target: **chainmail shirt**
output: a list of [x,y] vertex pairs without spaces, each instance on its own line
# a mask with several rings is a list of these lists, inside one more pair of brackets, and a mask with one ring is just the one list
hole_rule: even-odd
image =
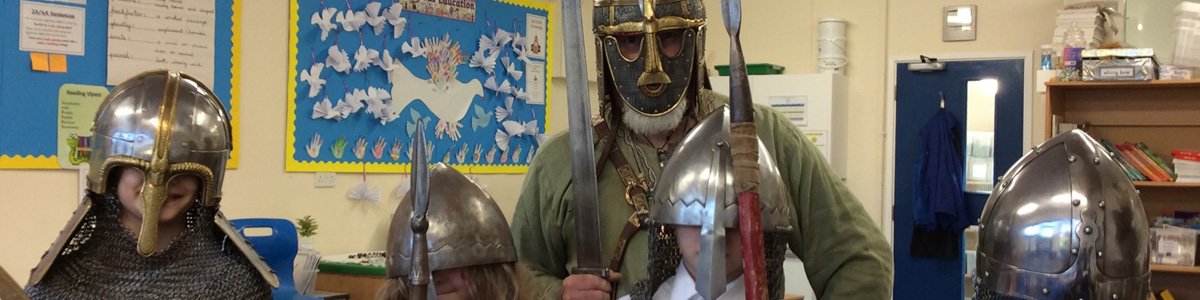
[[115,196],[91,194],[93,205],[61,254],[55,253],[46,255],[60,255],[42,281],[25,289],[32,299],[271,299],[270,287],[249,262],[214,224],[215,209],[194,205],[187,213],[187,228],[164,250],[145,258],[137,252],[137,241],[119,220],[119,202]]

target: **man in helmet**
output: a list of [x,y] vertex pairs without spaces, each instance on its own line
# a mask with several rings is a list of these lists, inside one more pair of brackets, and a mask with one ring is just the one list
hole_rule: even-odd
[[1137,191],[1118,165],[1104,147],[1080,130],[1074,130],[1050,139],[1036,147],[1010,168],[987,201],[980,221],[979,240],[974,278],[976,299],[988,300],[1029,299],[1147,299],[1150,292],[1150,236],[1148,221]]
[[226,162],[232,143],[228,112],[208,88],[188,75],[160,70],[142,73],[117,86],[101,104],[94,122],[88,193],[62,233],[35,268],[26,290],[33,299],[271,299],[270,287],[279,285],[277,278],[245,240],[219,212],[220,194]]
[[[575,266],[575,212],[572,207],[570,166],[570,151],[566,134],[548,140],[532,163],[513,218],[512,229],[520,260],[533,271],[547,298],[584,299],[606,299],[613,295],[627,295],[634,283],[646,277],[648,235],[641,221],[649,212],[648,195],[655,194],[662,168],[687,131],[727,99],[711,92],[704,63],[705,9],[701,0],[595,0],[593,12],[597,62],[600,112],[595,123],[595,150],[599,159],[597,170],[602,262],[611,262],[615,286],[597,276],[569,274]],[[786,241],[796,255],[803,260],[815,293],[822,299],[886,299],[890,296],[892,271],[891,249],[876,225],[817,150],[786,118],[764,106],[755,106],[755,118],[760,139],[772,155],[797,222]]]
[[[428,222],[428,252],[425,260],[432,275],[431,285],[439,300],[470,299],[524,300],[536,299],[532,276],[528,270],[519,264],[506,219],[493,199],[477,184],[447,165],[438,162],[429,173],[429,199],[425,218]],[[412,268],[414,234],[410,217],[414,216],[414,191],[410,190],[396,209],[388,235],[387,272],[389,279],[378,295],[378,300],[409,300],[408,277]]]

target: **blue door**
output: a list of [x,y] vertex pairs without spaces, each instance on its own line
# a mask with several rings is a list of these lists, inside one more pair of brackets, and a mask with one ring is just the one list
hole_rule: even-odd
[[[1003,60],[946,62],[944,70],[931,72],[910,72],[906,63],[897,64],[896,85],[896,133],[895,162],[894,251],[895,273],[894,300],[955,300],[964,298],[965,258],[960,235],[958,258],[915,258],[910,255],[913,235],[913,204],[916,187],[916,165],[921,147],[920,129],[940,110],[945,109],[958,120],[959,148],[964,155],[962,165],[967,166],[963,178],[988,174],[982,181],[988,186],[1006,171],[1022,154],[1023,133],[1024,61],[1020,59]],[[995,112],[990,141],[969,140],[980,144],[968,145],[967,123],[972,121],[968,116],[968,83],[993,80],[994,107],[984,111]],[[965,193],[966,206],[972,225],[976,224],[991,190],[985,186],[982,191]],[[986,172],[977,164],[968,162],[972,155],[990,157],[991,166]],[[977,93],[978,85],[972,84],[972,93]],[[977,132],[973,132],[972,138],[980,137]],[[981,105],[972,99],[971,105]]]

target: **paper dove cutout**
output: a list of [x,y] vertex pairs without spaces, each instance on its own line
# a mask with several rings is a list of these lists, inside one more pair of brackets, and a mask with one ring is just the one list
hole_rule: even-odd
[[478,41],[478,48],[477,52],[489,51],[493,52],[497,52],[498,48],[493,38],[489,37],[485,35],[481,35]]
[[536,120],[531,120],[522,124],[524,128],[523,134],[526,135],[532,136],[538,134],[539,129]]
[[378,187],[374,187],[372,188],[368,187],[367,182],[363,181],[349,191],[348,198],[352,200],[361,200],[377,204],[381,201],[381,193]]
[[402,45],[402,53],[407,53],[411,54],[413,58],[420,57],[425,55],[425,50],[421,43],[420,39],[416,37],[412,37],[411,42],[404,42]]
[[524,89],[514,89],[513,92],[514,97],[523,101],[528,101],[528,95],[525,91]]
[[381,2],[370,2],[365,8],[366,23],[373,27],[376,35],[380,35],[385,27],[385,23],[387,20],[385,16],[381,15]]
[[[483,48],[475,52],[472,56],[469,61],[469,66],[473,68],[483,68],[488,74],[492,74],[496,63],[496,59],[498,55],[492,55],[485,57],[483,54]],[[493,52],[493,54],[498,54],[498,52]]]
[[328,52],[328,56],[326,60],[326,64],[337,72],[342,72],[348,74],[350,70],[351,66],[348,54],[343,50],[339,49],[337,45],[334,45],[329,48]]
[[495,108],[495,117],[498,122],[502,122],[510,116],[514,114],[513,105],[513,97],[507,97],[505,101],[505,107],[499,107]]
[[494,91],[498,94],[510,94],[513,92],[511,84],[508,79],[504,79],[501,84],[497,85],[495,76],[489,78],[484,84],[484,88]]
[[399,16],[403,10],[402,5],[392,4],[389,8],[384,14],[384,16],[387,20],[393,27],[393,39],[399,39],[402,35],[407,23],[407,19]]
[[338,29],[338,26],[332,22],[336,14],[338,15],[336,8],[327,8],[321,11],[314,12],[310,20],[311,24],[318,26],[322,32],[320,40],[325,41],[330,31]]
[[493,113],[485,111],[481,106],[475,105],[474,108],[475,116],[471,118],[472,130],[477,130],[480,128],[488,126],[490,124]]
[[389,50],[385,49],[382,54],[382,56],[378,59],[377,64],[380,68],[387,72],[387,79],[389,83],[392,83],[393,77],[393,72],[400,68],[400,61],[394,58],[390,55]]
[[[497,148],[498,147],[503,151],[507,151],[509,143],[511,136],[502,130],[498,129],[495,135],[495,140]],[[489,153],[489,158],[493,154]],[[491,162],[489,159],[489,163]],[[494,153],[494,148],[493,151]]]
[[512,41],[511,47],[516,53],[516,50],[524,48],[525,40],[526,38],[522,36],[519,32],[513,32],[512,35],[513,36]]
[[326,81],[326,80],[320,77],[325,65],[324,63],[317,63],[312,65],[309,70],[302,70],[300,76],[301,81],[307,82],[310,86],[310,92],[308,97],[312,98],[319,94]]
[[499,52],[500,48],[504,47],[514,39],[511,34],[503,29],[497,28],[497,31],[492,40],[495,43],[493,47],[492,46],[494,52]]
[[377,64],[379,57],[379,53],[377,50],[371,49],[366,48],[365,45],[360,45],[360,48],[356,51],[355,58],[354,71],[359,72],[364,70],[368,68],[372,65]]
[[336,20],[343,26],[343,30],[349,32],[354,32],[359,30],[366,22],[366,14],[361,11],[357,12],[351,11],[344,11],[344,12],[337,14]]
[[509,75],[513,77],[514,80],[520,80],[523,75],[523,71],[516,70],[515,65],[511,63],[510,57],[506,56],[501,59],[504,67]]
[[322,100],[315,103],[313,109],[312,119],[316,119],[320,118],[329,119],[333,118],[338,115],[336,111],[334,111],[333,107],[328,97],[327,97]]

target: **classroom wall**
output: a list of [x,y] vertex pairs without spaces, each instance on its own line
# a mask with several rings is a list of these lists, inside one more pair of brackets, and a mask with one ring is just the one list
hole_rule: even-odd
[[[878,0],[820,1],[809,0],[743,0],[742,42],[748,64],[768,62],[785,66],[787,73],[816,73],[816,20],[827,17],[847,18],[847,46],[850,112],[849,155],[847,183],[874,220],[881,225],[885,205],[882,197],[886,64],[888,55],[961,52],[1032,51],[1049,38],[1057,1],[1021,0],[980,3],[978,41],[943,44],[940,40],[940,10],[943,5],[963,3],[937,0],[882,1]],[[240,168],[227,172],[222,209],[229,218],[266,217],[293,219],[310,214],[321,224],[316,239],[317,249],[326,254],[383,249],[392,212],[399,201],[392,192],[400,182],[401,175],[367,174],[369,184],[379,186],[387,196],[379,205],[347,200],[344,194],[363,179],[361,174],[339,174],[336,188],[313,188],[313,174],[284,172],[284,144],[287,92],[287,8],[287,1],[242,1],[244,16],[242,30]],[[0,215],[0,264],[22,285],[27,279],[29,271],[54,239],[78,202],[78,172],[69,171],[0,170],[0,188],[5,194]],[[710,15],[707,60],[710,66],[728,63],[728,40],[721,22],[719,0],[705,0]],[[480,177],[507,216],[511,216],[524,175],[484,175]],[[566,129],[565,83],[558,77],[553,82],[550,130],[558,134]],[[590,1],[584,0],[584,14],[590,16]],[[594,55],[589,47],[589,67]]]

